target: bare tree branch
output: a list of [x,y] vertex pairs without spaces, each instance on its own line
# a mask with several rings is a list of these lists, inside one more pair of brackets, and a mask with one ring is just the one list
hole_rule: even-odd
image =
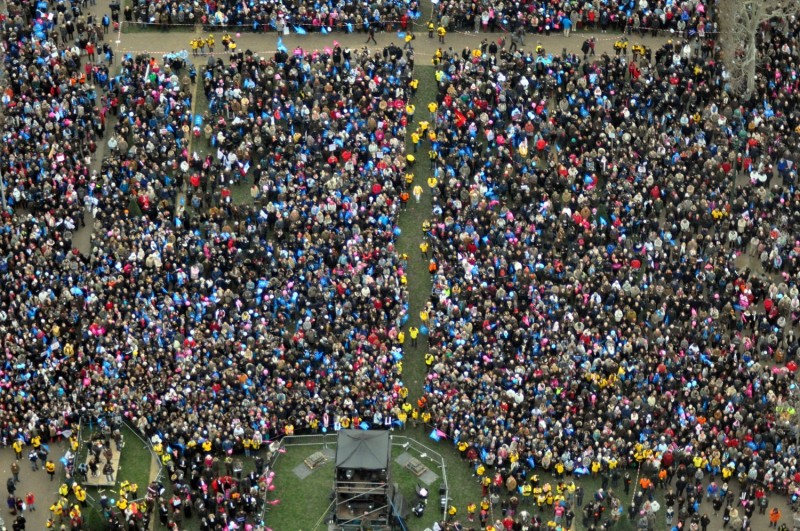
[[721,0],[719,5],[721,37],[720,41],[723,51],[723,61],[729,76],[729,82],[733,90],[747,98],[754,92],[757,85],[757,69],[759,62],[762,26],[766,23],[800,14],[800,2],[793,0]]

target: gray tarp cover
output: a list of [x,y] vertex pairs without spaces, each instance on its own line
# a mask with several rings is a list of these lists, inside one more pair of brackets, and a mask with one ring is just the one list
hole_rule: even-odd
[[369,431],[348,429],[350,430],[339,430],[336,455],[336,468],[376,470],[388,468],[390,456],[390,440],[388,431]]

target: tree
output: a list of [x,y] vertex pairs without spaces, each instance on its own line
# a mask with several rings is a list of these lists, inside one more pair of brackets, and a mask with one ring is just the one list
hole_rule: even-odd
[[718,8],[721,36],[721,42],[724,52],[724,62],[730,77],[730,84],[734,90],[745,98],[749,98],[755,90],[757,71],[760,59],[759,48],[764,36],[764,25],[769,22],[785,19],[800,12],[800,3],[795,0],[721,0]]

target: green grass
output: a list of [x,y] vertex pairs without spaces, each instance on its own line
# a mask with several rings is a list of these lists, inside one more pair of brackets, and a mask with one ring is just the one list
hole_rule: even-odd
[[[438,475],[439,479],[427,487],[430,493],[428,505],[422,519],[410,514],[406,522],[408,529],[412,531],[420,531],[430,527],[442,517],[439,507],[439,488],[443,483],[443,473],[438,457],[412,444],[408,450],[399,447],[403,440],[398,437],[408,437],[439,453],[444,458],[450,501],[457,509],[456,519],[466,525],[466,506],[471,503],[479,504],[481,497],[481,487],[470,466],[461,460],[454,445],[448,441],[435,442],[428,437],[430,427],[420,427],[392,433],[396,437],[392,449],[391,476],[406,500],[409,510],[416,500],[416,487],[420,482],[416,476],[396,464],[395,459],[405,451],[417,458]],[[302,464],[304,459],[324,446],[320,445],[288,446],[286,453],[280,455],[274,465],[276,489],[270,495],[269,499],[281,499],[279,505],[269,508],[265,521],[266,526],[275,529],[294,529],[301,530],[324,529],[329,514],[333,484],[334,463],[330,461],[316,469],[308,478],[301,480],[294,475],[293,469]],[[613,529],[621,531],[633,531],[636,525],[627,518],[627,509],[632,496],[623,494],[622,478],[615,490],[626,512]],[[584,503],[588,502],[601,485],[600,478],[586,477],[576,481],[584,490]],[[584,530],[581,521],[581,508],[576,506],[573,530]],[[539,512],[523,497],[520,508],[533,514]],[[538,470],[542,484],[549,482],[555,486],[556,481],[547,474]],[[662,511],[658,514],[655,529],[661,530],[665,528]],[[497,506],[490,515],[490,520],[502,517]],[[656,499],[663,505],[663,489],[658,489]],[[631,469],[631,478],[636,479],[636,469]],[[545,510],[542,516],[545,521],[549,513]],[[429,456],[421,457],[420,452],[426,452]]]
[[[419,316],[420,311],[431,297],[432,283],[428,267],[428,260],[422,257],[419,248],[422,238],[422,223],[431,216],[432,208],[431,195],[426,183],[430,173],[427,154],[431,143],[426,139],[421,141],[416,156],[417,161],[413,169],[414,181],[410,188],[420,183],[424,190],[421,201],[418,205],[412,196],[409,202],[407,209],[400,214],[398,222],[401,232],[397,245],[397,252],[408,255],[408,297],[409,319],[405,329],[406,341],[404,345],[403,380],[409,391],[409,399],[413,405],[422,394],[426,370],[424,359],[427,349],[427,336],[420,334],[416,348],[411,345],[407,327],[413,326],[420,328],[421,324]],[[428,103],[436,100],[437,89],[432,66],[416,66],[414,75],[419,81],[418,91],[412,101],[416,107],[414,121],[407,126],[406,153],[413,154],[413,145],[410,140],[410,135],[421,120],[429,120]]]
[[312,530],[319,523],[321,529],[327,527],[322,525],[326,520],[331,502],[330,495],[332,491],[334,471],[333,459],[320,466],[307,478],[300,480],[294,475],[293,469],[302,464],[304,459],[323,447],[319,446],[299,446],[291,447],[277,458],[274,469],[275,473],[274,482],[275,490],[269,493],[268,500],[280,499],[280,503],[275,506],[267,505],[268,509],[265,518],[266,526],[275,530]]

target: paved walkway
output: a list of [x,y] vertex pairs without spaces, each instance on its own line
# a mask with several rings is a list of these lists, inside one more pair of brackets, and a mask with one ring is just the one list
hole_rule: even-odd
[[[20,467],[20,478],[15,495],[24,499],[28,492],[34,492],[36,511],[25,511],[26,529],[39,531],[46,529],[45,525],[49,514],[49,506],[58,499],[58,488],[63,480],[64,476],[63,466],[60,461],[67,449],[66,443],[56,443],[48,444],[50,451],[50,457],[57,465],[54,481],[50,482],[50,477],[43,469],[41,461],[38,471],[32,471],[27,455],[30,447],[23,450],[23,459],[19,461]],[[13,450],[9,447],[0,449],[0,467],[3,486],[12,476],[10,469],[15,457]],[[0,514],[6,525],[10,529],[15,517],[10,514],[7,504],[3,503]],[[4,488],[3,499],[7,498],[8,492]]]

